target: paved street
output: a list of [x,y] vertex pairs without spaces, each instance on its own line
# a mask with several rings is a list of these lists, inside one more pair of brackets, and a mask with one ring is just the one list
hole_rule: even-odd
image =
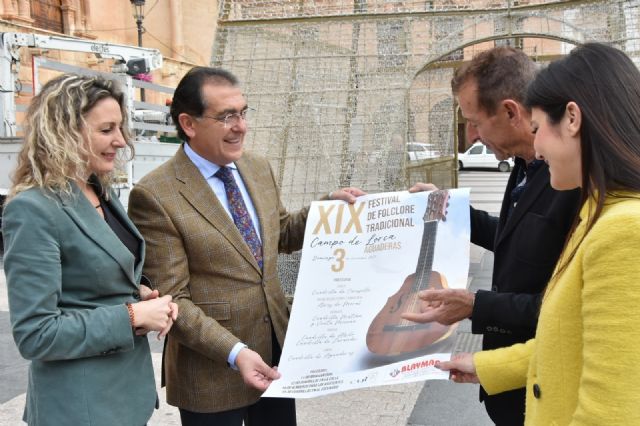
[[[492,425],[477,398],[477,385],[458,385],[445,381],[429,381],[346,392],[297,402],[299,426],[333,426],[371,424],[378,426],[481,426]],[[10,334],[5,276],[3,268],[0,272],[0,384],[0,426],[19,426],[23,407],[28,363],[19,356]],[[508,173],[481,171],[461,171],[459,182],[460,187],[471,187],[471,202],[474,206],[498,214]],[[490,288],[491,267],[493,261],[492,254],[472,245],[470,264],[470,289]],[[160,389],[161,409],[156,411],[150,422],[149,426],[167,426],[180,425],[177,410],[164,404],[164,392]],[[457,351],[478,350],[480,340],[469,333],[469,325],[463,322],[458,329]],[[162,344],[151,338],[153,358],[158,384]]]

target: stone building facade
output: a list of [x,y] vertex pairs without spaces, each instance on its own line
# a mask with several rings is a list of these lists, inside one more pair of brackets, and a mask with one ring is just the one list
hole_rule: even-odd
[[[0,31],[32,33],[47,35],[62,35],[118,44],[137,45],[138,36],[132,5],[129,0],[0,0]],[[151,73],[152,83],[174,87],[185,72],[195,65],[209,65],[217,24],[218,4],[217,0],[145,0],[142,43],[146,47],[158,49],[162,53],[164,60],[164,67]],[[110,71],[110,62],[97,59],[94,55],[35,49],[23,49],[21,60],[23,64],[30,64],[32,55],[44,56],[50,59],[81,67],[103,71]],[[21,87],[30,87],[32,83],[29,67],[20,70]],[[165,95],[158,93],[148,93],[147,102],[164,103]],[[27,102],[31,95],[27,91],[21,93],[18,102]],[[44,74],[41,79],[45,80],[49,77]]]

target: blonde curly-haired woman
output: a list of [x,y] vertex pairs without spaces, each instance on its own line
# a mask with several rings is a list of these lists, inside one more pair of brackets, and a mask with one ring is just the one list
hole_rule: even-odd
[[113,82],[96,77],[63,75],[48,82],[29,106],[24,142],[3,216],[3,233],[5,245],[4,267],[6,272],[13,337],[22,356],[31,361],[24,419],[29,425],[145,425],[157,403],[151,358],[146,332],[154,330],[165,336],[177,317],[177,307],[168,296],[162,296],[140,283],[145,251],[144,240],[127,216],[111,187],[122,148],[131,147],[127,133],[124,95]]

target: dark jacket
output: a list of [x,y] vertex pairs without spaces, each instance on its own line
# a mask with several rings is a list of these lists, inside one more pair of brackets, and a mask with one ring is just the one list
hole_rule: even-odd
[[[483,350],[493,349],[527,341],[535,335],[541,297],[561,252],[577,211],[580,194],[579,190],[557,191],[551,188],[548,166],[544,163],[536,172],[510,215],[511,191],[516,185],[516,177],[525,163],[519,159],[509,178],[499,218],[490,215],[486,212],[471,208],[471,242],[494,252],[494,265],[491,291],[477,291],[472,317],[472,333],[483,334]],[[488,413],[496,424],[513,425],[524,424],[524,389],[488,396],[481,388],[480,399],[484,400]]]

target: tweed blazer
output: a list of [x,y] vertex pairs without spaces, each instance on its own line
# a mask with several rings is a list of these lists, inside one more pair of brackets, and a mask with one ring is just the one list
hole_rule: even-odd
[[279,344],[283,346],[289,311],[277,274],[277,252],[290,252],[301,248],[308,209],[290,215],[282,205],[274,176],[267,160],[246,152],[236,164],[259,217],[264,258],[262,272],[248,246],[201,173],[181,148],[174,157],[142,179],[130,194],[129,213],[148,243],[144,270],[162,294],[171,294],[179,307],[180,315],[170,332],[164,354],[164,367],[168,403],[195,412],[218,412],[251,405],[259,399],[260,392],[245,385],[240,374],[229,367],[227,360],[233,346],[239,342],[245,343],[269,364],[272,358],[272,326]]
[[577,245],[574,257],[568,262],[565,270],[551,281],[543,301],[535,338],[524,344],[475,354],[474,358],[480,381],[489,394],[526,386],[526,425],[625,425],[640,424],[640,368],[640,308],[640,263],[637,258],[640,251],[640,194],[626,193],[608,197],[601,216],[590,231],[585,234],[588,215],[594,210],[594,202],[587,202],[580,212],[581,221],[560,260],[560,266]]
[[[31,360],[24,419],[30,425],[142,426],[150,418],[157,400],[150,352],[147,338],[133,335],[125,303],[137,301],[142,266],[98,214],[76,185],[72,185],[72,197],[31,189],[20,193],[5,206],[3,218],[3,232],[5,244],[4,267],[6,272],[13,337],[22,356]],[[114,213],[141,242],[140,259],[144,258],[144,242],[114,194],[108,203]]]

